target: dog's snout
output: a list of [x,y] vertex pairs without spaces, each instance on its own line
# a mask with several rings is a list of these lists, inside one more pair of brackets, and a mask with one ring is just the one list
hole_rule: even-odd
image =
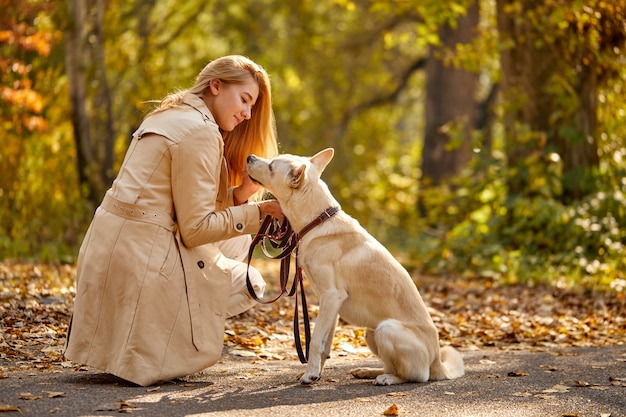
[[256,156],[254,155],[249,155],[247,158],[247,162],[250,163],[252,163],[256,158]]

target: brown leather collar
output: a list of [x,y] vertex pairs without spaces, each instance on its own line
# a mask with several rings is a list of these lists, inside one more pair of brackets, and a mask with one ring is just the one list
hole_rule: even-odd
[[341,210],[340,207],[336,207],[331,207],[327,209],[323,212],[315,219],[304,227],[300,232],[296,234],[298,243],[302,239],[304,235],[317,226],[330,218]]

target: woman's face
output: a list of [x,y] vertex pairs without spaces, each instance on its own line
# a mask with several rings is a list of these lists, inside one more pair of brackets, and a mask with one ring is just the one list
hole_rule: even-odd
[[206,95],[207,105],[215,118],[218,125],[223,131],[231,131],[240,123],[251,118],[251,114],[259,94],[259,85],[250,77],[249,81],[242,84],[231,84],[225,83],[220,80],[212,80],[209,86],[209,91]]

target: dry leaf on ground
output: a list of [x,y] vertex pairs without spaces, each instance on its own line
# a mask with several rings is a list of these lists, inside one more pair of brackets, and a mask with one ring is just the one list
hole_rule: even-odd
[[19,394],[19,399],[26,400],[34,400],[41,399],[42,397],[31,393],[29,392],[24,392]]
[[22,413],[20,407],[7,404],[0,404],[0,412],[11,412],[16,411],[20,413],[21,414]]
[[392,404],[390,407],[383,412],[383,415],[390,416],[397,416],[399,415],[399,411],[397,406],[396,404]]
[[529,376],[529,374],[521,370],[518,370],[514,372],[509,372],[508,375],[510,377],[516,377]]
[[[623,293],[583,293],[547,285],[523,285],[501,286],[491,280],[416,277],[416,284],[428,306],[443,343],[459,347],[533,348],[538,347],[602,346],[620,344],[626,337],[626,298]],[[2,262],[0,268],[0,362],[6,364],[0,372],[0,379],[11,367],[43,370],[53,367],[74,367],[72,363],[65,361],[62,354],[66,334],[73,307],[75,265],[29,264]],[[249,311],[226,321],[225,343],[226,351],[234,351],[238,354],[274,360],[292,359],[296,356],[293,338],[294,298],[284,297],[270,305],[258,305]],[[339,355],[356,354],[363,357],[373,356],[366,346],[363,329],[340,321],[333,343],[333,353]],[[279,261],[255,258],[252,263],[262,272],[267,282],[266,297],[276,296],[278,289]],[[309,303],[309,310],[313,320],[317,312],[317,300],[305,276],[305,289]],[[617,378],[612,384],[623,384]]]

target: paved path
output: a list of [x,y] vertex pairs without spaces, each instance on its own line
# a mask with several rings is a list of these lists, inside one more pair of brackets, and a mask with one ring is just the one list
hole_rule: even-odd
[[466,376],[456,380],[382,387],[374,386],[368,381],[357,380],[346,373],[353,367],[377,364],[373,358],[362,359],[355,354],[329,358],[322,380],[311,386],[300,386],[295,378],[304,368],[296,359],[282,361],[240,357],[226,353],[218,364],[200,373],[181,380],[149,388],[133,386],[121,380],[94,370],[56,367],[45,371],[8,370],[16,365],[0,359],[4,377],[0,382],[0,407],[15,406],[21,411],[7,412],[2,415],[46,416],[50,415],[73,416],[114,416],[127,412],[139,416],[357,416],[380,416],[393,405],[397,406],[399,416],[504,416],[537,416],[626,417],[626,345],[615,347],[542,350],[534,352],[525,351],[477,350],[463,352],[466,364]]

